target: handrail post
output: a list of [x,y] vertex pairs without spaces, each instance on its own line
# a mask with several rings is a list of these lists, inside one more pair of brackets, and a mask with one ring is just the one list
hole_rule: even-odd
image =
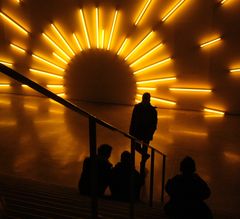
[[89,118],[89,139],[90,151],[91,169],[91,203],[92,219],[97,219],[98,215],[98,206],[97,187],[97,155],[96,150],[97,152],[96,139],[96,122],[94,118],[90,117]]
[[131,142],[131,169],[130,186],[130,210],[129,215],[131,219],[134,219],[135,217],[135,211],[134,207],[135,203],[135,185],[134,187],[135,181],[134,177],[135,163],[135,147],[136,143],[135,140],[132,139]]
[[151,149],[151,156],[150,171],[150,185],[149,200],[149,206],[152,207],[153,205],[153,195],[154,179],[154,167],[155,155],[155,151],[152,147]]
[[164,201],[164,195],[165,181],[165,175],[166,169],[165,171],[166,167],[166,156],[167,155],[163,154],[163,158],[162,169],[162,184],[161,199],[162,204]]

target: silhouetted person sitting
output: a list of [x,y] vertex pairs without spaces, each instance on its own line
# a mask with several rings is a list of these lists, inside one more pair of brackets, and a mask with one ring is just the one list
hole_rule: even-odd
[[164,209],[169,218],[176,219],[208,219],[212,218],[212,214],[209,208],[204,202],[210,195],[210,190],[208,186],[205,181],[198,176],[195,172],[196,169],[194,160],[190,157],[186,157],[181,161],[180,168],[181,174],[177,175],[168,181],[166,185],[166,191],[170,197],[170,201],[164,206]]
[[[112,199],[122,201],[129,201],[131,196],[131,190],[130,186],[131,182],[131,155],[128,151],[124,151],[121,155],[121,161],[115,165],[111,172],[110,186],[111,196],[112,194]],[[134,196],[136,201],[139,200],[140,192],[141,188],[144,183],[145,175],[145,169],[141,168],[141,173],[134,169]],[[144,166],[146,165],[144,164],[140,164]]]
[[[96,170],[97,178],[97,189],[96,189],[98,196],[104,196],[104,193],[109,184],[110,173],[112,166],[112,165],[108,160],[111,155],[112,148],[110,145],[106,144],[102,144],[98,149],[97,160],[96,158],[97,168],[97,172]],[[90,157],[88,157],[84,160],[83,164],[82,173],[79,182],[79,188],[80,194],[85,195],[91,195],[91,185],[92,187],[91,180],[91,162],[92,164]]]

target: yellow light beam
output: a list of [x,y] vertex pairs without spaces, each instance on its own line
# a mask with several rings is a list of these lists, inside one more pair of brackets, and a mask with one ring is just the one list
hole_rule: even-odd
[[206,108],[204,108],[204,112],[208,112],[217,114],[222,115],[226,114],[225,113],[225,112],[214,109]]
[[53,55],[54,56],[62,62],[67,65],[69,63],[57,54],[54,52],[52,53]]
[[149,32],[135,47],[125,58],[126,61],[140,46],[146,41],[146,40],[150,38],[150,37],[153,33],[153,31]]
[[16,45],[12,43],[11,42],[10,46],[17,51],[22,53],[26,53],[26,50],[22,48],[21,47]]
[[235,68],[237,69],[230,69],[230,72],[233,73],[240,73],[240,68]]
[[61,47],[57,45],[47,34],[43,33],[42,32],[42,36],[52,45],[64,55],[67,59],[68,60],[72,59],[60,48]]
[[61,71],[64,72],[65,70],[57,65],[53,63],[48,61],[45,59],[40,57],[40,56],[33,54],[32,53],[32,57],[33,57],[38,60],[55,68],[56,68]]
[[68,49],[72,54],[74,57],[75,55],[75,54],[73,50],[70,46],[66,39],[65,39],[56,26],[56,24],[55,26],[52,22],[51,26],[56,34],[57,34],[62,41]]
[[210,93],[213,91],[210,89],[194,88],[172,88],[174,87],[168,89],[172,91],[187,92],[195,92],[206,93]]
[[97,7],[95,12],[96,14],[96,36],[97,44],[97,48],[99,48],[99,10]]
[[91,46],[90,41],[88,33],[86,24],[85,19],[83,12],[82,8],[81,10],[80,8],[80,15],[81,19],[84,29],[85,36],[87,41],[88,47],[90,50]]
[[104,47],[104,42],[105,38],[104,40],[105,36],[105,32],[103,28],[102,33],[102,50]]
[[138,90],[142,90],[151,91],[156,91],[156,88],[148,87],[137,87]]
[[116,10],[115,13],[113,21],[110,35],[108,44],[107,49],[108,50],[110,50],[111,43],[112,41],[113,35],[115,28],[118,15],[118,10]]
[[13,65],[13,63],[8,62],[4,61],[0,61],[0,63],[9,67],[12,67]]
[[136,22],[135,20],[134,24],[136,27],[140,21],[145,13],[151,2],[151,0],[148,0],[146,4],[145,5],[136,19]]
[[47,87],[50,88],[63,88],[65,86],[61,85],[53,84],[48,84]]
[[[154,100],[158,102],[172,105],[176,105],[176,102],[168,100],[163,99],[161,98],[151,97],[151,100]],[[140,98],[143,96],[140,94],[135,95]]]
[[0,83],[0,87],[2,88],[3,87],[10,87],[10,84],[2,83]]
[[157,50],[163,45],[161,42],[160,44],[153,48],[143,55],[138,59],[134,61],[134,62],[130,64],[130,68],[131,67],[135,65],[139,62],[146,58],[148,56],[149,56]]
[[206,42],[200,45],[201,48],[208,46],[220,41],[221,39],[221,37],[214,39]]
[[0,16],[9,23],[19,30],[26,35],[30,34],[29,33],[25,28],[15,21],[10,17],[6,14],[2,12],[0,12]]
[[166,15],[162,18],[162,22],[165,22],[178,8],[183,4],[185,0],[182,0],[178,2]]
[[53,77],[60,79],[63,79],[63,76],[58,75],[48,72],[40,70],[34,69],[33,70],[32,68],[28,70],[31,72],[36,73],[48,76]]
[[156,63],[150,65],[138,70],[133,72],[134,75],[138,74],[142,72],[150,69],[163,64],[167,62],[171,61],[171,58],[167,58],[163,60]]
[[167,78],[162,78],[149,80],[141,81],[136,82],[137,85],[144,84],[153,83],[160,82],[169,81],[176,80],[176,77],[165,77]]
[[73,36],[76,43],[80,51],[82,51],[83,50],[79,40],[78,39],[76,34],[74,33],[73,32]]
[[125,39],[117,52],[117,56],[118,54],[119,56],[124,49],[125,48],[127,43],[128,43],[129,39],[127,38],[125,38]]

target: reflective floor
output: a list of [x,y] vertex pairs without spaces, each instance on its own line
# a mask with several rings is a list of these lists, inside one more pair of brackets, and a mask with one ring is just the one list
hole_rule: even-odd
[[[1,137],[0,150],[0,171],[2,172],[70,186],[76,186],[80,175],[83,160],[88,154],[88,120],[45,98],[8,95],[0,94],[0,133]],[[167,155],[166,179],[178,173],[180,159],[187,155],[192,156],[196,161],[198,174],[207,181],[212,191],[211,198],[207,201],[217,218],[240,218],[240,210],[239,206],[240,200],[240,177],[239,173],[240,165],[240,117],[227,116],[222,118],[214,114],[204,114],[200,112],[178,111],[163,109],[158,109],[158,128],[151,145]],[[132,107],[102,104],[76,103],[84,109],[113,125],[127,132],[130,120]],[[114,147],[111,161],[114,165],[119,159],[120,153],[124,150],[129,150],[129,140],[119,134],[97,126],[97,144],[106,143],[110,144]],[[161,156],[156,156],[155,182],[156,200],[160,197]]]

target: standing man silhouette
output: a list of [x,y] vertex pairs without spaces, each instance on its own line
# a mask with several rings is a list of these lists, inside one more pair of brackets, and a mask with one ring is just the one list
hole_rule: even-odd
[[[131,121],[129,133],[133,136],[140,140],[144,143],[147,144],[153,139],[153,135],[157,127],[157,112],[155,108],[151,105],[150,100],[151,96],[150,93],[144,93],[142,97],[142,101],[134,106],[134,109],[133,109]],[[142,154],[142,160],[145,160],[149,158],[149,154],[147,153],[148,147],[143,144],[142,147],[140,143],[135,143],[135,148],[138,152]],[[134,143],[132,140],[132,144]]]

